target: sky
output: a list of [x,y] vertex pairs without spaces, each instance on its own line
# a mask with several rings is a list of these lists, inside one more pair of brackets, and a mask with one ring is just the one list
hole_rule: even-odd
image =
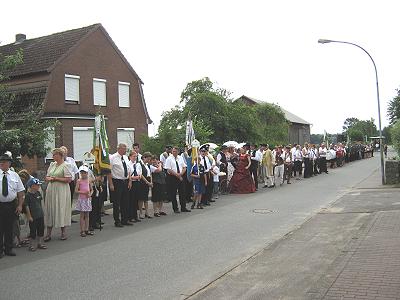
[[149,126],[149,135],[155,135],[163,111],[168,110],[179,103],[180,95],[187,83],[207,76],[220,87],[230,90],[235,98],[245,95],[277,104],[313,124],[310,133],[340,133],[346,117],[355,117],[363,120],[373,118],[378,126],[378,112],[375,73],[371,60],[363,51],[354,46],[336,43],[317,44],[319,38],[338,40],[356,43],[366,49],[374,59],[378,72],[381,107],[382,127],[389,125],[386,115],[387,104],[396,94],[396,90],[400,85],[400,50],[398,16],[400,1],[341,0],[329,1],[322,0],[252,1],[220,0],[98,1],[82,1],[70,0],[64,4],[59,1],[30,1],[24,0],[3,2],[0,23],[0,41],[2,45],[14,42],[16,33],[25,33],[28,39],[97,23],[101,23],[144,82],[143,88],[149,113],[154,124]]

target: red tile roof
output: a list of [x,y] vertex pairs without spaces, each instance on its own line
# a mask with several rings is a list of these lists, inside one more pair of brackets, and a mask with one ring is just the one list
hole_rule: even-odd
[[86,27],[70,30],[32,39],[28,39],[20,43],[14,43],[6,45],[0,47],[0,53],[4,56],[15,54],[21,48],[23,52],[23,64],[19,65],[6,75],[12,77],[47,71],[55,62],[65,54],[87,34],[101,26],[101,24],[96,24]]

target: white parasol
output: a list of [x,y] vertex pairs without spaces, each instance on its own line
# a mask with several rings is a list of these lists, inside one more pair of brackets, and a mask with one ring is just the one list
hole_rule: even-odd
[[218,145],[214,143],[204,143],[204,144],[199,147],[201,148],[203,146],[207,144],[209,145],[209,149],[212,150],[216,150],[214,149],[218,148]]
[[236,148],[238,144],[236,141],[228,141],[223,144],[223,145],[228,147],[232,147]]

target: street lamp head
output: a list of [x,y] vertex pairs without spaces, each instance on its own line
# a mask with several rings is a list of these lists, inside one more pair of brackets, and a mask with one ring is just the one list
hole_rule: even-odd
[[319,39],[318,42],[319,43],[323,44],[333,42],[332,40],[324,39]]

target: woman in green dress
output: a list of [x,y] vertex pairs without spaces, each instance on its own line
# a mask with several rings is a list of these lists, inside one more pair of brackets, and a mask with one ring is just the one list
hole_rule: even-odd
[[48,183],[45,200],[45,217],[47,228],[47,233],[45,239],[46,242],[51,240],[52,227],[61,228],[61,240],[67,240],[66,227],[71,225],[71,199],[69,183],[72,179],[71,173],[69,171],[67,165],[64,161],[64,153],[62,149],[57,148],[52,151],[54,161],[50,165],[47,172],[46,181]]

